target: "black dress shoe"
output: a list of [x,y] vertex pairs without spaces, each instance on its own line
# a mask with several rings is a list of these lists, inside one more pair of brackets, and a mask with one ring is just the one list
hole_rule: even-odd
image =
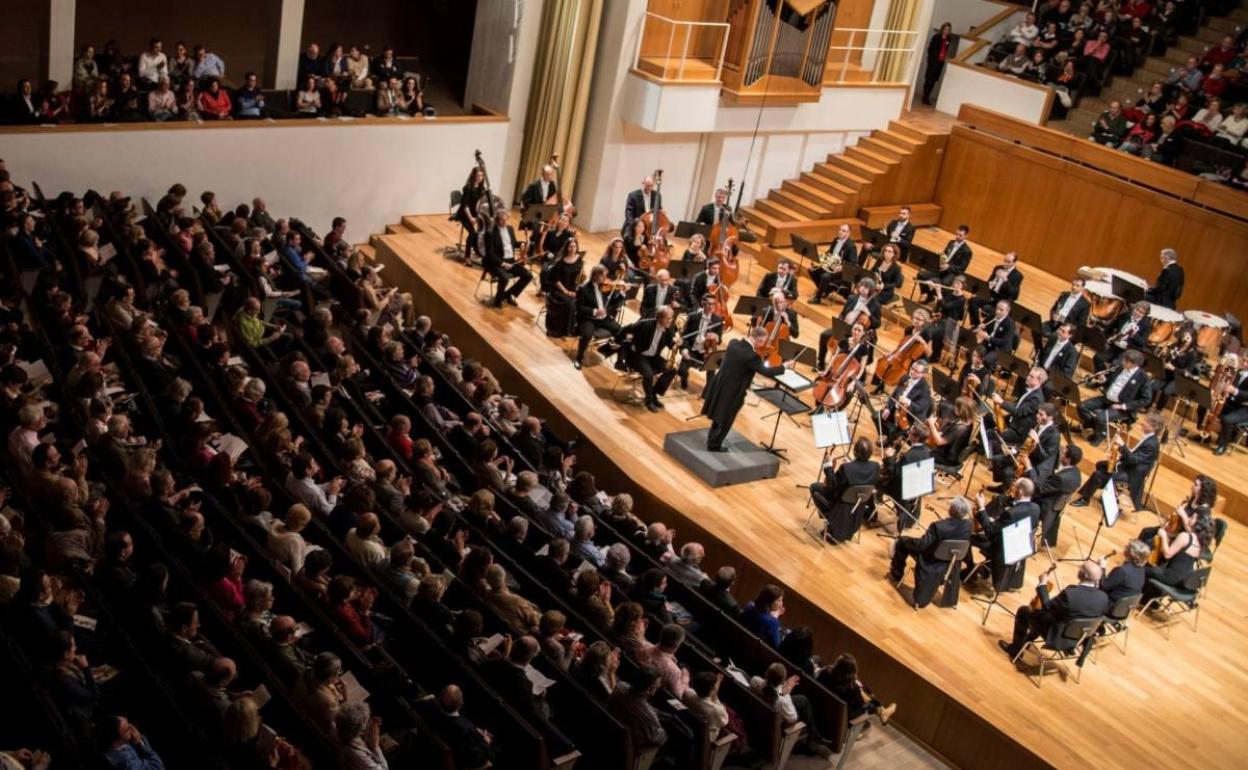
[[1228,453],[1228,446],[1224,445],[1220,445],[1212,451],[1215,456],[1222,456]]
[[578,360],[574,362],[574,367],[577,371],[582,369],[582,362]]
[[1070,505],[1074,507],[1087,507],[1089,504],[1089,499],[1080,498],[1070,502]]
[[662,407],[658,404],[653,402],[646,402],[645,407],[648,411],[653,412],[657,412],[662,411]]
[[998,645],[1012,660],[1017,653],[1017,652],[1010,644],[1004,640],[998,640]]
[[1096,447],[1101,445],[1105,440],[1104,436],[1097,435],[1093,435],[1089,440],[1090,445]]
[[505,302],[513,306],[518,306],[515,296],[509,294],[503,298]]

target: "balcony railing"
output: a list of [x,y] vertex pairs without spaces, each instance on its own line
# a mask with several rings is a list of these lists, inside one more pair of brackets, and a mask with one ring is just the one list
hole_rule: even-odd
[[730,25],[723,22],[685,21],[672,19],[652,12],[646,12],[642,24],[634,65],[637,70],[662,80],[680,82],[720,82]]
[[921,42],[921,33],[913,30],[849,28],[835,28],[829,50],[824,83],[896,83],[907,82],[911,62]]

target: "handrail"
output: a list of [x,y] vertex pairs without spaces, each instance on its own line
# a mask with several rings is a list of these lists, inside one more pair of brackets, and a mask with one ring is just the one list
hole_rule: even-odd
[[[684,29],[683,40],[679,54],[679,65],[676,70],[674,80],[680,81],[685,79],[686,66],[690,59],[690,42],[694,28],[719,30],[718,52],[713,59],[715,71],[713,81],[721,81],[723,67],[731,25],[725,22],[716,22],[673,19],[658,13],[647,11],[642,17],[641,26],[634,58],[634,69],[642,71],[642,52],[647,43],[656,42],[653,38],[647,36],[647,31],[652,20],[669,25],[666,53],[664,57],[662,77],[668,80],[668,67],[673,58],[673,49],[676,43],[676,32],[679,27]],[[703,61],[707,57],[692,57]]]
[[[860,28],[838,27],[833,29],[834,33],[847,33],[849,42],[845,45],[829,45],[829,56],[832,51],[845,51],[845,55],[840,67],[839,82],[844,82],[850,65],[852,52],[895,53],[905,54],[907,58],[915,54],[921,39],[921,33],[917,30],[878,28]],[[872,33],[878,35],[880,40],[903,39],[908,36],[910,40],[894,45],[867,45],[866,41]],[[863,43],[856,46],[853,41],[858,33],[862,33]],[[873,70],[871,82],[876,82],[876,74]]]

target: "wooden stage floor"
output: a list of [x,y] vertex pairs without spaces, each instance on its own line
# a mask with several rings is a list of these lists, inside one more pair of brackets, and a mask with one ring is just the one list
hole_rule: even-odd
[[[899,591],[885,579],[890,541],[865,530],[860,543],[821,547],[802,530],[808,514],[804,485],[816,479],[821,452],[813,447],[807,418],[780,422],[777,442],[792,458],[775,479],[719,489],[708,488],[662,451],[665,435],[707,423],[685,421],[701,407],[695,395],[669,395],[660,414],[614,399],[615,370],[601,363],[576,371],[570,362],[575,340],[550,340],[533,322],[541,305],[529,290],[518,307],[495,312],[472,298],[481,272],[443,258],[441,248],[454,242],[459,228],[441,216],[403,218],[411,231],[374,238],[386,280],[414,293],[419,308],[498,374],[506,390],[534,404],[536,413],[579,432],[589,446],[581,459],[608,492],[634,491],[642,519],[675,522],[681,542],[696,536],[707,544],[709,566],[731,563],[742,572],[742,599],[769,579],[789,587],[787,625],[813,625],[825,660],[846,649],[858,656],[866,679],[886,699],[899,701],[898,725],[951,763],[963,767],[1238,767],[1248,752],[1248,676],[1241,662],[1248,647],[1248,599],[1234,587],[1248,579],[1248,544],[1234,522],[1222,547],[1196,634],[1187,626],[1174,626],[1169,641],[1146,621],[1135,620],[1126,657],[1108,646],[1084,670],[1082,684],[1050,673],[1039,690],[996,646],[1011,633],[1012,617],[997,607],[982,626],[982,606],[965,590],[957,611],[930,608],[917,613],[908,606],[910,575]],[[1074,557],[1087,549],[1095,531],[1099,508],[1067,508],[1056,558]],[[760,419],[770,408],[749,399],[735,428],[756,442],[770,438],[773,422]],[[1097,556],[1117,548],[1156,517],[1144,511],[1099,536]],[[1186,494],[1187,474],[1164,467],[1157,478],[1157,494],[1173,505]],[[1002,598],[1011,609],[1031,599],[1033,579],[1048,563],[1040,555],[1028,567],[1028,589]],[[588,264],[596,264],[610,233],[581,236]],[[823,324],[803,317],[801,342],[813,345]],[[1062,586],[1074,581],[1075,564],[1062,563],[1058,575]],[[751,291],[764,272],[756,266],[747,289],[745,269],[738,290]],[[882,332],[888,348],[900,333],[894,324]],[[1029,273],[1023,296],[1042,289]],[[991,264],[977,247],[975,263],[984,268]],[[928,509],[922,527],[938,515]],[[989,482],[981,472],[973,487]],[[1034,301],[1047,307],[1048,293]]]

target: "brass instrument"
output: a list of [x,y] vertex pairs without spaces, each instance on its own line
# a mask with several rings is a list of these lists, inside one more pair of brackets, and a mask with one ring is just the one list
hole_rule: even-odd
[[1208,432],[1213,432],[1224,409],[1227,399],[1226,389],[1233,381],[1239,365],[1239,361],[1237,355],[1228,353],[1221,358],[1211,380],[1210,386],[1211,404],[1201,425],[1201,430]]
[[841,273],[843,266],[843,259],[838,255],[834,255],[830,250],[820,257],[819,267],[827,272],[836,273]]

